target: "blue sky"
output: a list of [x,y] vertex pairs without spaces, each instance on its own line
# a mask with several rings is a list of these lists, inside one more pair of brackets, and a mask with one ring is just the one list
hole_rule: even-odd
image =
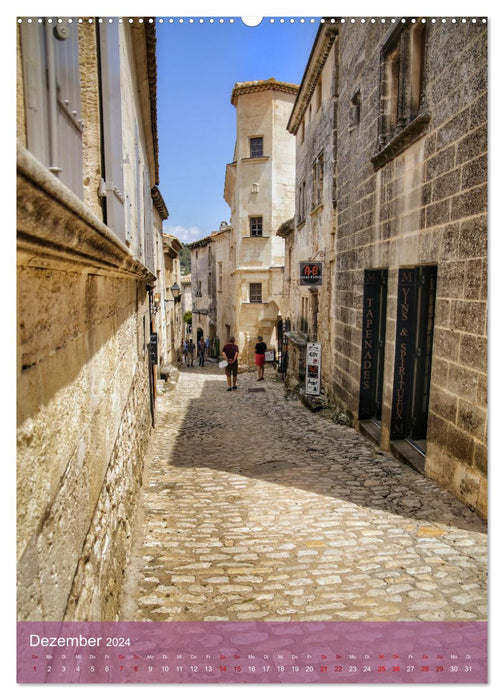
[[177,19],[170,25],[167,20],[157,26],[158,116],[160,188],[170,213],[169,219],[164,222],[164,230],[177,236],[181,241],[188,242],[205,236],[218,228],[221,221],[230,219],[230,210],[223,197],[226,162],[232,162],[235,140],[235,109],[229,101],[235,82],[273,78],[282,81],[300,84],[319,24],[318,17],[313,24],[308,17],[303,25],[297,17],[294,24],[277,20],[272,24],[267,17],[256,27],[248,27],[237,17],[232,25],[227,17],[222,25],[217,17],[212,25],[207,17],[202,25],[197,19],[191,25],[187,16],[182,24]]

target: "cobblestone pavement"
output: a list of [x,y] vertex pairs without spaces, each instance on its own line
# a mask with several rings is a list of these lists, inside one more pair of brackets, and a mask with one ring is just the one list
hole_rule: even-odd
[[486,529],[482,520],[436,484],[380,450],[352,428],[342,426],[305,408],[298,400],[287,400],[282,384],[271,374],[260,384],[253,373],[239,374],[237,391],[227,392],[224,373],[214,365],[182,370],[176,389],[157,398],[156,426],[133,538],[133,553],[126,578],[122,620],[486,620]]

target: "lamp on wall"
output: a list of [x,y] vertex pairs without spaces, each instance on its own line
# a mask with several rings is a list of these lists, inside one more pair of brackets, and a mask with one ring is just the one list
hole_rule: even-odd
[[181,295],[181,291],[179,285],[175,283],[170,287],[170,291],[172,292],[173,299],[171,300],[164,300],[167,301],[172,301],[176,302],[180,300]]
[[158,308],[160,305],[161,298],[159,293],[155,293],[153,296],[153,303],[156,308]]

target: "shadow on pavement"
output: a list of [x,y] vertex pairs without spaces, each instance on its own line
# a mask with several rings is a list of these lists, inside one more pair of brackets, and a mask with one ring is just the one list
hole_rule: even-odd
[[[179,470],[211,469],[290,488],[300,489],[379,511],[432,524],[444,524],[475,532],[486,532],[486,523],[451,494],[431,480],[396,460],[392,455],[383,452],[353,428],[336,424],[325,417],[312,413],[298,402],[286,399],[283,386],[271,371],[265,382],[257,382],[253,373],[238,374],[238,391],[228,392],[224,373],[213,363],[202,367],[178,367],[183,374],[206,375],[200,395],[190,400],[169,462]],[[159,422],[171,420],[169,409]]]

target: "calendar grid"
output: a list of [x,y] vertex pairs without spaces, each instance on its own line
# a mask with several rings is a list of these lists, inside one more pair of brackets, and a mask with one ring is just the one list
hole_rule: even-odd
[[262,683],[485,683],[487,678],[486,657],[487,622],[422,623],[411,622],[321,623],[311,622],[289,623],[274,622],[234,623],[89,623],[19,622],[18,627],[18,683]]

